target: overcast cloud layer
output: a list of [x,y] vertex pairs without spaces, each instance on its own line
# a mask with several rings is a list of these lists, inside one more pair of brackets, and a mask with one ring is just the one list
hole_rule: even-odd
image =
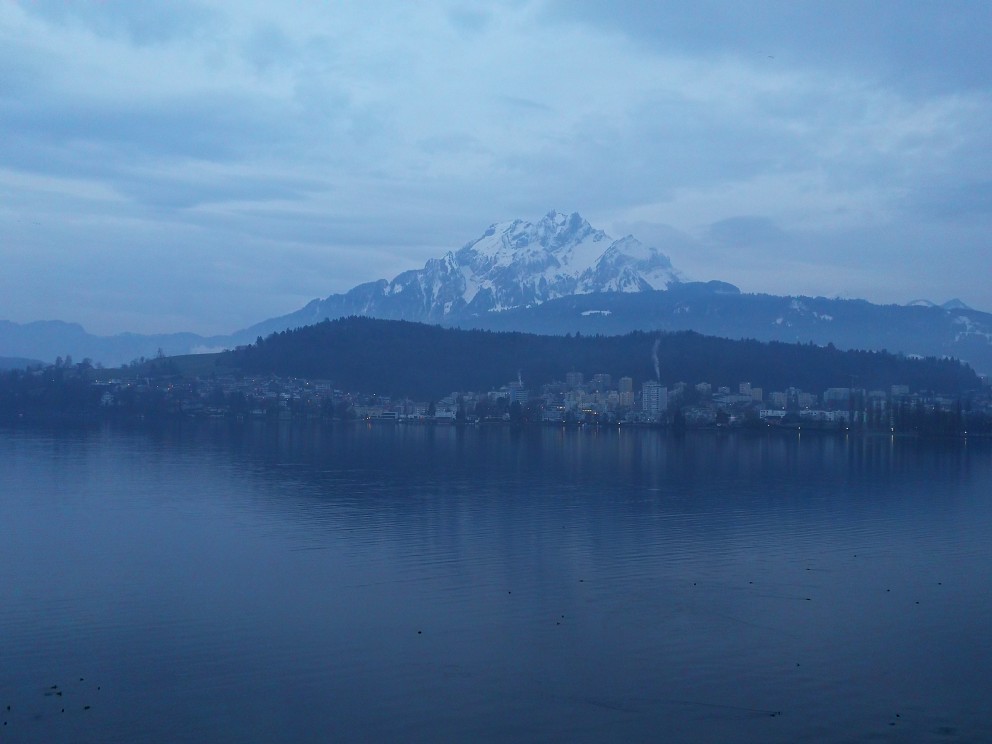
[[113,2],[6,0],[0,10],[0,317],[21,322],[52,318],[78,321],[94,332],[229,331],[297,309],[310,299],[412,268],[481,234],[489,223],[518,217],[535,220],[550,209],[579,212],[616,237],[629,232],[658,247],[690,278],[730,280],[746,291],[867,298],[880,303],[958,297],[978,309],[992,310],[992,54],[992,14],[985,2],[735,3],[622,3],[593,0],[507,0],[503,2]]

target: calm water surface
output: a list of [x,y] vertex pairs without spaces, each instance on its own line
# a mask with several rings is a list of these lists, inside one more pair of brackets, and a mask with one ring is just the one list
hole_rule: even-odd
[[692,435],[679,439],[647,431],[575,431],[343,426],[231,426],[223,422],[158,429],[102,429],[65,433],[32,428],[0,430],[0,742],[648,741],[717,742],[992,741],[992,454],[990,444],[784,436]]

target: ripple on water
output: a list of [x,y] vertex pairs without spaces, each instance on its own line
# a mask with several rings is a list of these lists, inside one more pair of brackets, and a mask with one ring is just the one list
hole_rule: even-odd
[[[3,741],[76,740],[116,741],[531,740],[600,741],[626,739],[796,741],[889,739],[992,740],[982,692],[990,689],[992,600],[984,590],[990,558],[992,470],[987,452],[860,441],[689,436],[678,441],[653,432],[464,431],[221,429],[188,428],[166,435],[108,430],[70,435],[0,431],[0,566],[0,627],[6,660],[0,672],[0,705],[12,705]],[[88,710],[52,715],[44,689],[79,677],[100,681],[101,695]]]

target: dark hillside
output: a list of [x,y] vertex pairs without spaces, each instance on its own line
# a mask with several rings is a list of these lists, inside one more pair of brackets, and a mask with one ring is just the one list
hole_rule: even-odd
[[571,370],[633,377],[636,385],[657,376],[663,384],[706,382],[734,387],[743,380],[770,390],[797,387],[815,392],[830,387],[886,388],[895,384],[950,393],[978,387],[979,382],[972,369],[953,360],[910,359],[882,352],[846,351],[809,344],[766,343],[712,338],[692,332],[635,332],[621,336],[550,336],[450,329],[410,322],[351,317],[275,334],[251,346],[219,355],[218,364],[250,374],[269,374],[330,379],[340,389],[396,395],[435,396],[458,390],[486,391],[520,377],[529,389],[562,378]]

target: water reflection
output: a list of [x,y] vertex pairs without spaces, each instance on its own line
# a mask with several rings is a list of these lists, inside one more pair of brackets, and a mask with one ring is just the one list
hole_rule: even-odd
[[[0,432],[0,597],[0,634],[6,641],[0,677],[0,706],[13,705],[4,740],[175,741],[477,740],[678,740],[682,741],[979,740],[992,738],[984,710],[992,659],[987,631],[992,601],[984,590],[990,558],[992,459],[987,445],[872,438],[691,434],[678,438],[651,431],[369,426],[237,426],[212,422],[150,429],[50,433],[19,429]],[[42,691],[80,676],[99,681],[102,691],[65,719]]]

